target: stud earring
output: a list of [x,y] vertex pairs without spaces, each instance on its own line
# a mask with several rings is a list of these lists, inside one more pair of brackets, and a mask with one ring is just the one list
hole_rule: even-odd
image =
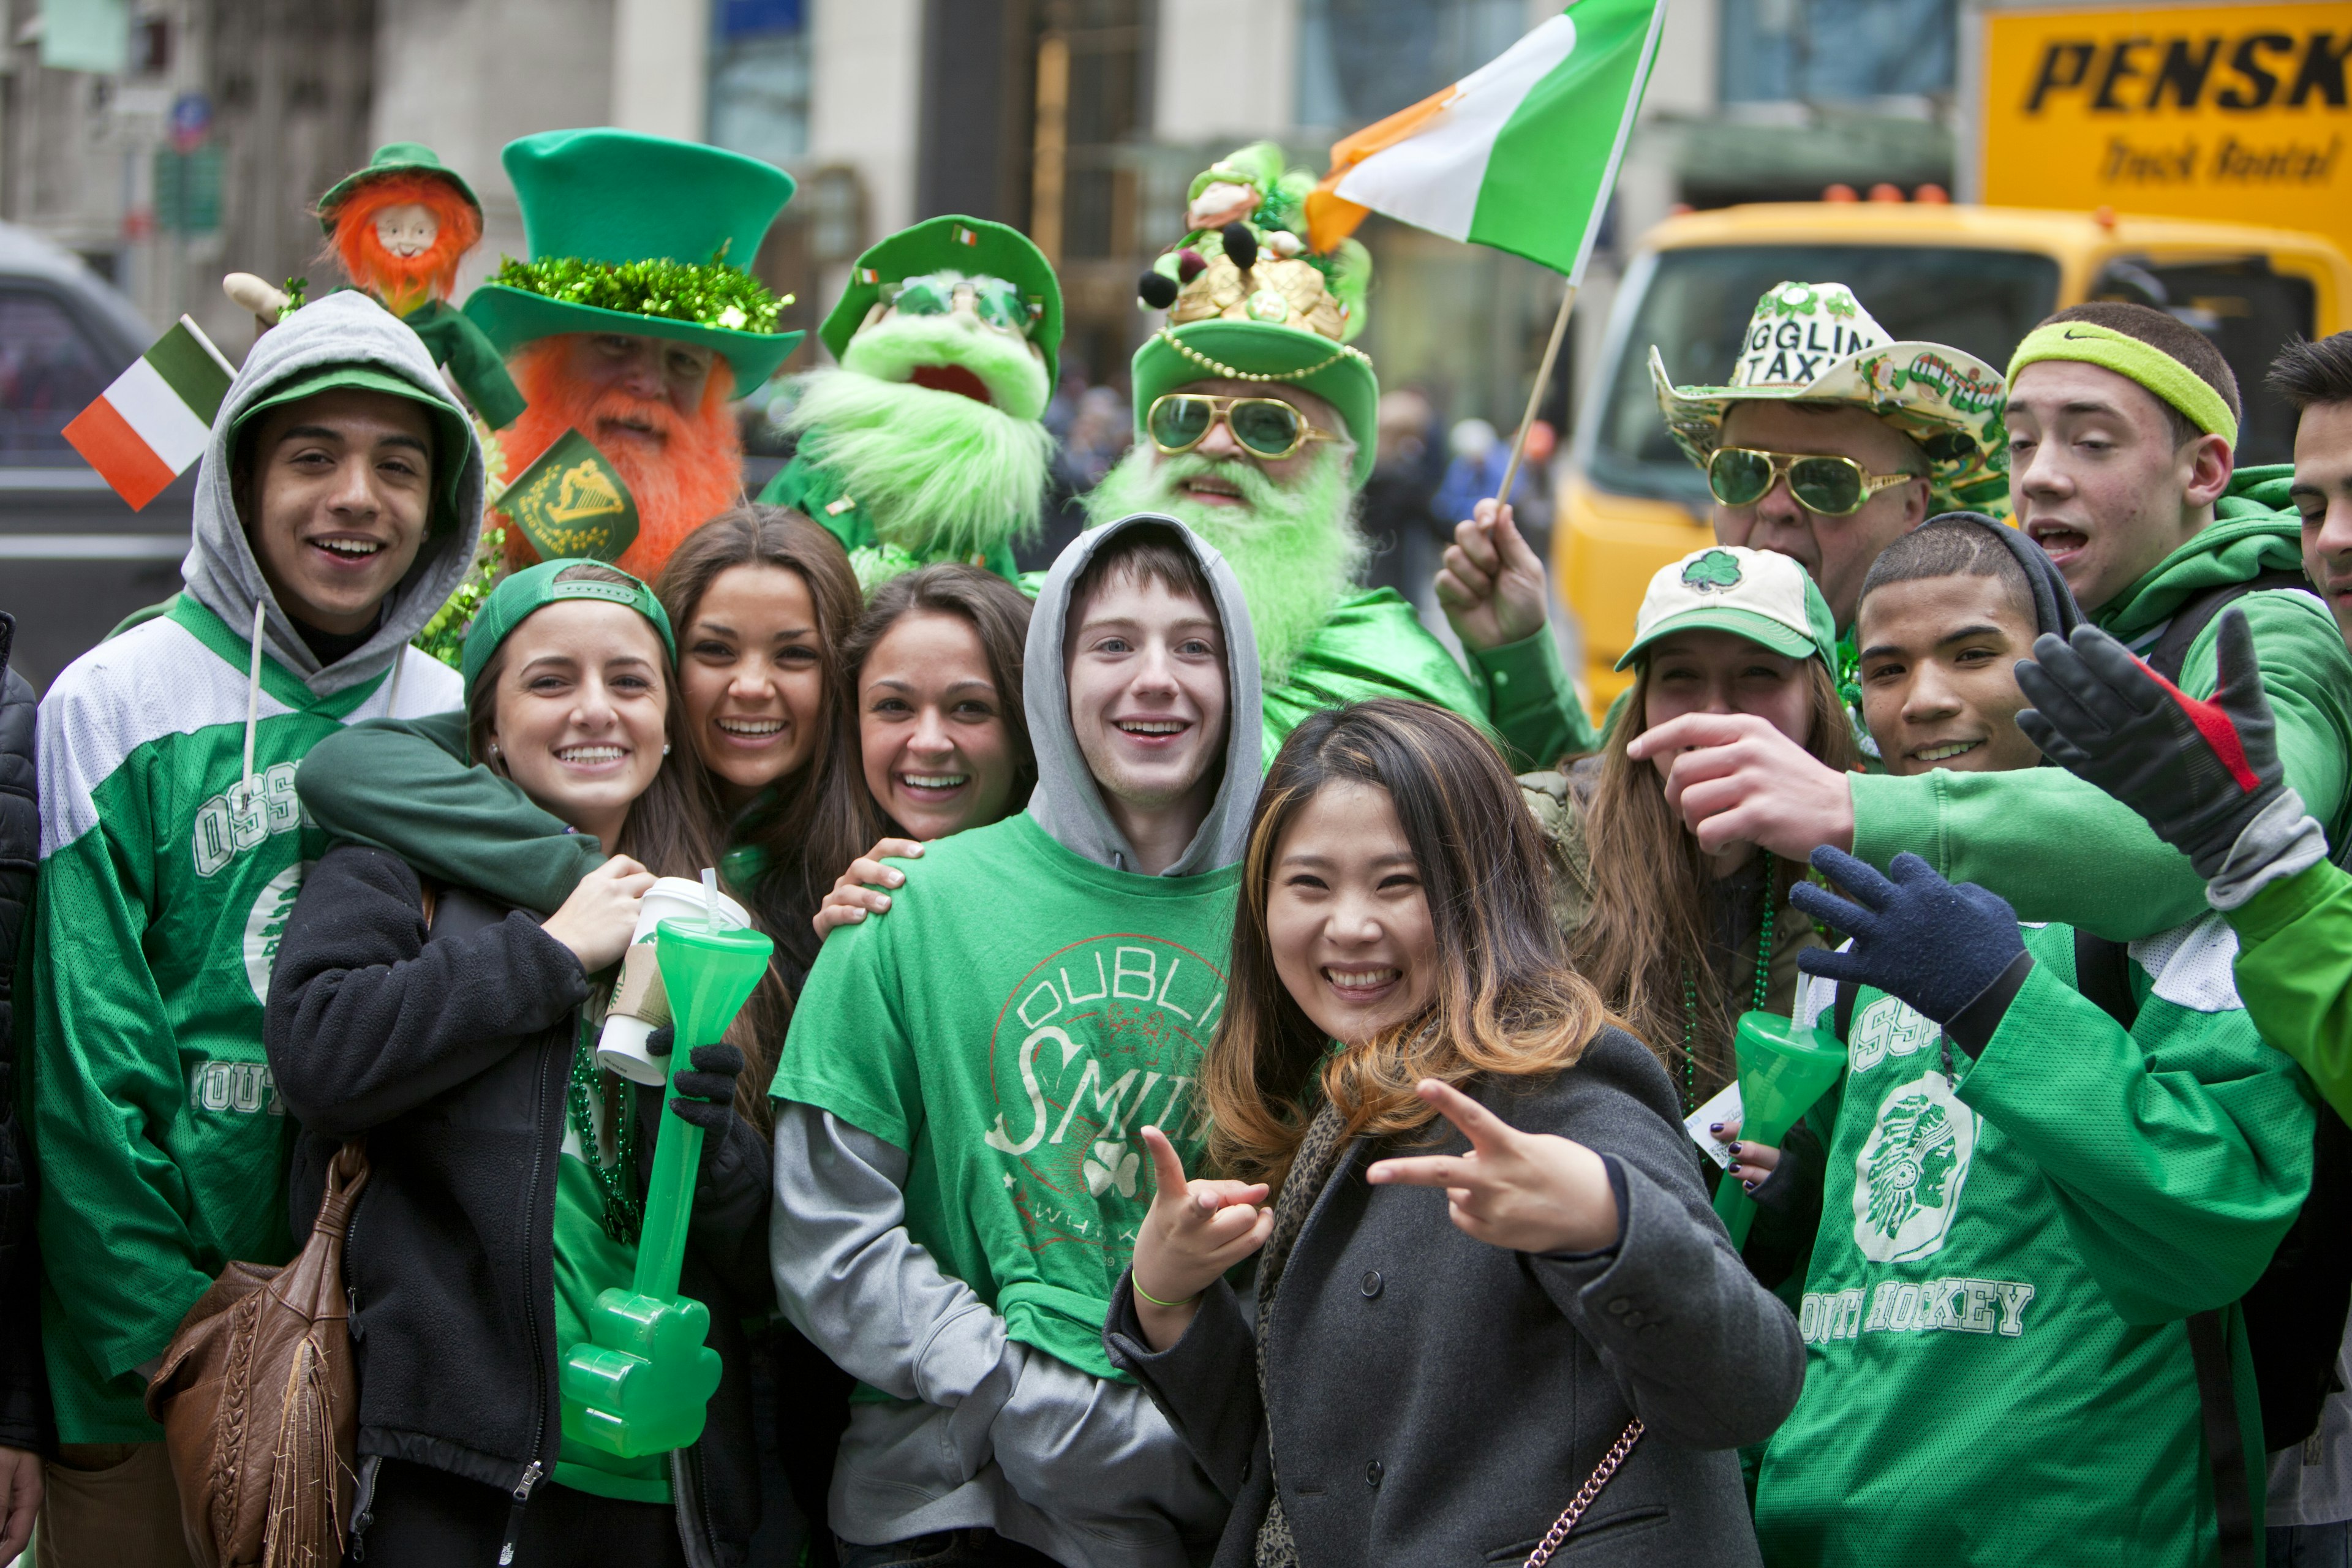
[[665,756],[670,755],[672,748],[670,743],[665,742],[662,748],[662,754]]
[[488,754],[493,758],[499,754],[499,748],[494,741],[488,745]]

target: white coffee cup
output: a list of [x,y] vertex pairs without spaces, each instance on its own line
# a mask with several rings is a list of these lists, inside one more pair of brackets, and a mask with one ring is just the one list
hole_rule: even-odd
[[[667,1081],[668,1058],[649,1056],[645,1044],[654,1031],[670,1022],[670,1012],[659,976],[654,941],[659,921],[674,919],[700,923],[709,918],[705,889],[699,881],[665,876],[642,896],[638,919],[623,963],[623,975],[599,1038],[595,1059],[600,1067],[631,1081],[654,1087]],[[752,923],[741,905],[722,893],[717,899],[720,928],[747,931]]]

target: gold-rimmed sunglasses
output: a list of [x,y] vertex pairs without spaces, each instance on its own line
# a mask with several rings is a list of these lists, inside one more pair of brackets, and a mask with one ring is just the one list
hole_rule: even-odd
[[1276,461],[1292,456],[1311,441],[1340,439],[1336,434],[1314,426],[1294,405],[1277,398],[1171,392],[1157,398],[1146,413],[1146,429],[1160,453],[1173,456],[1195,449],[1219,423],[1223,423],[1240,446],[1258,458]]
[[1745,507],[1761,500],[1785,474],[1793,498],[1808,510],[1822,516],[1844,516],[1858,510],[1874,493],[1918,477],[1905,473],[1872,474],[1853,459],[1839,456],[1788,453],[1738,447],[1718,447],[1710,457],[1706,472],[1714,499],[1726,506]]

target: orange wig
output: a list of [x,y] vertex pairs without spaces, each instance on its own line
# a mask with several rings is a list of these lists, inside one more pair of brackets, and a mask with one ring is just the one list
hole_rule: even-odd
[[[448,299],[461,258],[481,240],[481,216],[449,181],[426,172],[404,171],[364,181],[334,212],[331,247],[354,284],[379,296],[396,313],[405,315],[430,298]],[[376,236],[375,219],[385,210],[407,204],[424,205],[436,220],[437,235],[432,246],[416,256],[404,258],[387,252]]]

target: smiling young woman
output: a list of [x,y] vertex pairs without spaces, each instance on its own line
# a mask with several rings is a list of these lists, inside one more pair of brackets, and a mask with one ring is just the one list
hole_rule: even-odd
[[[1328,1563],[1521,1562],[1612,1447],[1619,1463],[1582,1529],[1640,1524],[1639,1561],[1757,1563],[1735,1447],[1772,1431],[1800,1390],[1804,1352],[1790,1314],[1742,1267],[1706,1204],[1664,1073],[1570,965],[1549,911],[1545,848],[1496,751],[1468,721],[1428,704],[1382,700],[1314,713],[1286,740],[1260,794],[1243,864],[1229,973],[1231,1000],[1200,1069],[1215,1178],[1189,1181],[1168,1138],[1147,1127],[1157,1191],[1107,1317],[1103,1343],[1114,1364],[1140,1381],[1233,1505],[1214,1568]],[[1225,1274],[1257,1256],[1250,1310]],[[1478,1411],[1475,1461],[1465,1471],[1463,1409]],[[1378,1508],[1326,1500],[1367,1487],[1383,1489]]]

